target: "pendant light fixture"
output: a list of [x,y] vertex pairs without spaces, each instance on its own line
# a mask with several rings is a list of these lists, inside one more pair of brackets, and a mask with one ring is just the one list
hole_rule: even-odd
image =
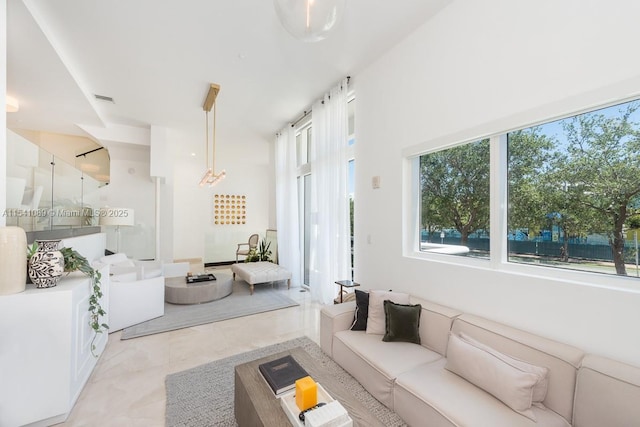
[[[220,86],[216,84],[212,83],[209,88],[209,90],[203,105],[203,109],[205,112],[205,150],[206,166],[207,168],[199,184],[202,187],[208,184],[208,185],[212,187],[227,176],[225,170],[223,170],[217,174],[215,172],[215,160],[216,138],[216,109],[217,111],[216,100],[217,96],[220,90]],[[212,146],[211,164],[209,162],[209,111],[210,113],[213,107]]]
[[345,8],[346,0],[273,0],[274,6],[280,21],[283,26],[291,35],[300,40],[306,42],[316,42],[324,39],[328,37],[333,28],[335,28],[342,18]]

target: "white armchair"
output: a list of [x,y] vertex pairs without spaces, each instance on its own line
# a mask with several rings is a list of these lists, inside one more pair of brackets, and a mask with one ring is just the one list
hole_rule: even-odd
[[[139,323],[164,315],[164,277],[155,270],[128,259],[125,254],[115,254],[103,257],[99,260],[102,264],[110,264],[110,286],[108,315],[109,313],[109,331],[114,332]],[[156,277],[144,277],[150,275]]]
[[162,276],[162,266],[160,262],[156,261],[147,261],[135,260],[128,258],[123,252],[110,255],[104,256],[98,260],[103,264],[108,264],[112,267],[110,271],[111,275],[119,275],[135,271],[136,273],[137,279],[147,279]]

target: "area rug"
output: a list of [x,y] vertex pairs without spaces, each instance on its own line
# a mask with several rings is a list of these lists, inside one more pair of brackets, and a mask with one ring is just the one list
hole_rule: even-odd
[[234,414],[234,366],[296,347],[301,347],[308,353],[322,366],[324,371],[332,375],[376,417],[386,426],[405,426],[402,420],[368,393],[357,381],[326,355],[322,351],[319,346],[307,337],[300,337],[292,340],[236,355],[173,374],[167,375],[165,382],[166,388],[166,427],[200,427],[211,426],[232,427],[236,426]]
[[249,286],[243,281],[236,281],[233,285],[233,291],[229,296],[209,303],[189,305],[180,305],[165,303],[165,315],[127,328],[122,331],[121,339],[129,339],[204,324],[296,306],[299,304],[277,289],[269,285],[262,285],[255,287],[254,294],[250,295]]

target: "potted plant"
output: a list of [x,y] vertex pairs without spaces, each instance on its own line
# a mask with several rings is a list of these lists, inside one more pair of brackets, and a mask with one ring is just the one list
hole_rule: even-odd
[[271,262],[271,255],[272,253],[270,249],[271,242],[265,243],[265,242],[264,238],[260,243],[258,253],[259,253],[260,261],[264,261]]
[[270,248],[271,242],[266,243],[264,239],[260,241],[260,242],[257,248],[252,248],[247,255],[244,262],[253,262],[264,261],[271,262],[271,258],[272,252],[269,248]]
[[[89,300],[90,323],[89,324],[94,332],[94,336],[91,342],[91,349],[92,353],[95,357],[99,356],[95,352],[95,341],[98,335],[109,329],[107,323],[100,323],[100,318],[106,314],[100,303],[100,299],[103,295],[101,289],[101,273],[90,265],[87,259],[79,253],[73,249],[64,247],[60,249],[64,259],[64,271],[68,274],[75,271],[80,271],[91,278],[91,294]],[[37,244],[35,241],[31,246],[27,248],[27,258],[29,259],[37,250]]]

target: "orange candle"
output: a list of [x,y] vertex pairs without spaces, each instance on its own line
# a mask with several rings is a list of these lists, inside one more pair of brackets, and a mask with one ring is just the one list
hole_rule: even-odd
[[295,382],[295,394],[296,404],[300,411],[302,411],[312,407],[317,404],[317,385],[315,381],[309,376],[300,379]]

